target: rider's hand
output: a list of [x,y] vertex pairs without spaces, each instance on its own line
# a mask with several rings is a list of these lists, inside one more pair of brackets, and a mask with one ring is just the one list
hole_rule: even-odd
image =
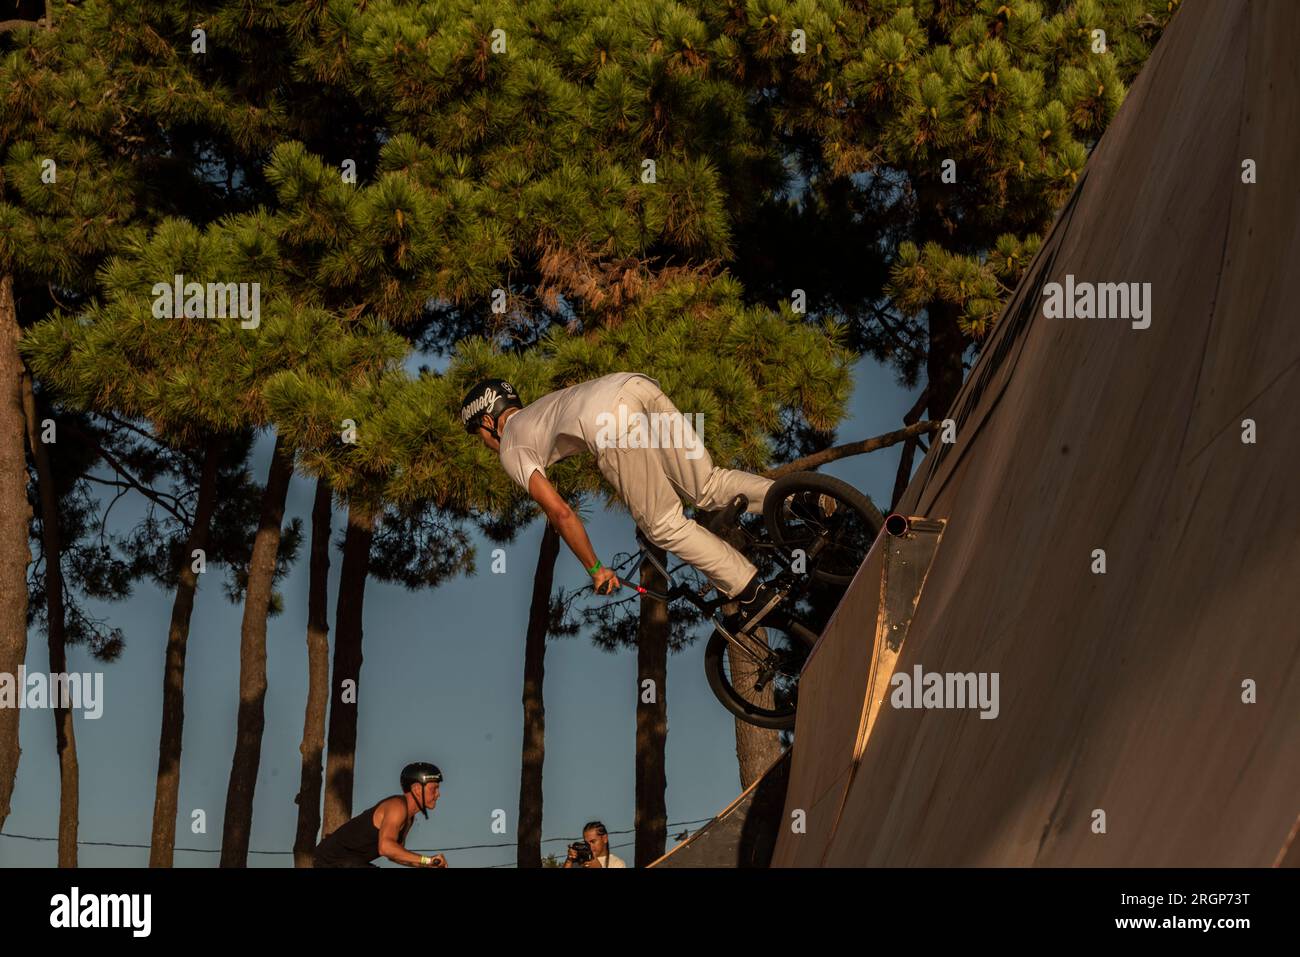
[[428,866],[435,868],[445,868],[448,866],[444,855],[440,853],[432,856],[431,862]]
[[592,575],[593,587],[597,594],[608,595],[612,593],[622,585],[612,569],[602,567]]

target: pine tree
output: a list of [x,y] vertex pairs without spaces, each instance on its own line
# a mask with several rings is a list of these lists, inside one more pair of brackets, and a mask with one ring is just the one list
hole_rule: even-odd
[[1143,63],[1178,0],[984,0],[968,4],[872,1],[859,4],[832,3],[814,8],[776,2],[704,14],[721,34],[713,49],[716,70],[736,76],[773,106],[758,113],[764,143],[773,143],[795,172],[786,201],[763,183],[759,195],[732,197],[740,209],[753,211],[739,231],[735,270],[751,296],[785,297],[793,287],[807,291],[810,317],[828,311],[849,317],[854,345],[894,365],[909,388],[924,374],[930,418],[943,417],[963,379],[963,356],[984,338],[1054,214],[1077,183],[1089,150],[1121,105],[1127,84]]
[[[205,4],[202,10],[142,0],[114,5],[108,33],[116,56],[131,63],[133,85],[144,94],[138,108],[156,124],[150,141],[166,146],[164,167],[204,175],[200,187],[180,190],[173,210],[200,224],[237,211],[250,210],[271,197],[271,189],[261,173],[272,145],[281,138],[297,138],[325,151],[338,143],[343,126],[333,119],[338,114],[354,117],[359,131],[346,139],[362,148],[351,153],[365,169],[372,163],[378,140],[366,132],[368,109],[350,90],[318,39],[337,34],[341,6],[313,8],[285,0],[260,5],[254,16],[243,3]],[[289,453],[277,441],[254,536],[244,588],[245,612],[241,628],[241,680],[239,728],[227,804],[224,863],[243,863],[261,738],[266,616],[274,607],[270,582],[276,574],[280,517],[291,470]],[[327,55],[304,62],[319,48]],[[347,42],[346,27],[333,45]],[[156,831],[168,827],[156,821]]]
[[[36,367],[69,400],[151,421],[156,432],[180,446],[207,448],[201,491],[211,490],[221,446],[233,435],[264,423],[265,409],[261,388],[267,377],[287,368],[308,367],[319,371],[395,361],[405,350],[399,339],[349,337],[335,317],[272,297],[263,302],[258,326],[244,329],[238,316],[223,318],[194,315],[207,305],[202,284],[185,293],[183,315],[164,316],[176,275],[196,283],[237,280],[275,290],[279,266],[270,218],[256,212],[201,230],[178,219],[165,222],[104,269],[106,301],[77,315],[41,322],[24,341]],[[262,497],[261,542],[254,540],[242,586],[246,609],[241,665],[241,748],[255,756],[240,763],[241,772],[255,774],[260,741],[260,705],[265,692],[264,649],[266,616],[274,604],[270,584],[287,556],[281,553],[279,515],[267,513],[268,503],[282,507],[288,472],[283,451],[273,465],[273,481]],[[174,825],[174,791],[179,735],[172,733],[163,746],[171,766],[155,812],[156,853],[168,856]],[[178,636],[170,655],[169,686],[179,709],[179,681],[183,673],[183,636]],[[227,806],[238,806],[245,794],[236,790]],[[179,730],[178,710],[167,727]],[[213,499],[200,495],[199,512]]]
[[452,401],[440,390],[431,409],[427,387],[434,379],[411,380],[403,370],[391,369],[352,381],[290,371],[275,376],[267,387],[268,404],[280,433],[296,451],[299,469],[327,483],[348,507],[335,624],[333,673],[331,683],[323,832],[327,835],[350,817],[361,665],[365,584],[372,571],[412,587],[428,587],[455,573],[474,570],[467,536],[454,525],[439,521],[438,511],[454,503],[453,492],[473,484],[463,464],[447,460],[445,438],[459,431],[447,411]]
[[294,848],[295,867],[310,867],[314,865],[314,850],[321,823],[320,807],[326,718],[329,694],[328,587],[329,550],[332,527],[332,492],[326,479],[317,479],[312,514],[310,554],[307,637],[308,659],[308,696],[305,708],[303,739],[300,748],[302,763],[299,792],[295,799],[299,809]]
[[[191,18],[162,3],[115,4],[89,0],[75,5],[46,3],[45,30],[17,29],[7,40],[14,49],[4,58],[0,126],[5,174],[0,188],[0,318],[18,312],[15,325],[30,326],[61,303],[74,309],[95,294],[98,265],[137,228],[170,213],[185,212],[200,220],[220,214],[222,197],[246,205],[249,189],[233,186],[228,163],[225,196],[210,180],[220,157],[228,158],[270,131],[256,125],[258,110],[239,109],[236,83],[212,82],[205,88],[195,77],[205,69],[190,41]],[[176,644],[189,624],[186,594],[195,582],[181,583],[173,616],[165,711],[175,714],[180,703],[173,693]],[[0,720],[0,821],[12,783],[9,718]],[[183,31],[184,45],[171,46],[163,38],[170,26]],[[0,514],[9,515],[13,498],[0,486]],[[212,71],[231,79],[241,66],[229,63]],[[214,457],[204,474],[215,480],[219,463]],[[205,497],[197,514],[207,517],[214,513]],[[199,522],[192,545],[198,546],[206,534]],[[0,468],[5,484],[19,473]],[[0,357],[5,362],[16,361],[16,352]],[[4,549],[16,561],[20,550]],[[5,628],[5,649],[12,644]],[[171,763],[164,753],[160,768]],[[319,125],[319,113],[307,113]]]
[[[96,265],[129,233],[140,185],[131,172],[131,130],[119,122],[124,95],[109,79],[110,65],[92,25],[57,4],[49,4],[39,28],[8,20],[0,33],[6,51],[0,64],[0,241],[0,379],[6,384],[0,401],[0,550],[0,602],[5,608],[0,626],[0,670],[14,673],[25,657],[27,612],[25,580],[28,522],[24,436],[45,446],[44,428],[26,417],[37,414],[36,392],[18,352],[19,331],[61,296],[75,301],[93,287]],[[41,517],[46,604],[43,615],[52,663],[66,660],[67,626],[63,594],[64,543],[58,533],[56,489],[70,484],[51,472],[54,463],[70,460],[31,444]],[[76,862],[77,768],[71,714],[55,708],[61,782],[59,861],[67,866]],[[0,716],[0,827],[7,816],[18,759],[18,710],[6,709]],[[57,31],[50,24],[50,13],[56,13]]]
[[[464,334],[486,334],[512,352],[533,348],[556,326],[591,330],[620,323],[635,302],[651,299],[677,278],[707,277],[730,251],[726,184],[755,178],[760,167],[780,167],[754,143],[743,94],[727,78],[709,75],[703,55],[709,39],[700,21],[675,4],[615,4],[613,10],[576,4],[557,10],[549,4],[475,5],[460,19],[412,3],[374,7],[372,24],[355,50],[373,87],[394,104],[388,121],[413,144],[402,149],[408,167],[427,189],[456,199],[462,233],[487,232],[509,270],[496,280],[505,306],[484,321],[482,303],[493,277],[486,269],[453,264],[439,315],[424,344],[445,347]],[[535,758],[527,755],[520,793],[536,793]],[[529,691],[525,707],[541,715],[539,694]],[[496,214],[484,231],[476,215],[485,207]],[[531,840],[521,810],[521,855]],[[529,648],[539,622],[530,614]],[[526,741],[538,737],[526,726]]]
[[[439,270],[461,259],[458,249],[444,249],[431,199],[407,171],[396,167],[409,143],[397,141],[386,144],[377,180],[357,184],[296,142],[276,148],[265,173],[276,190],[280,211],[279,229],[288,286],[304,301],[326,303],[353,322],[380,323],[411,336],[425,314],[426,303],[438,292]],[[390,559],[376,567],[381,578],[400,581],[412,587],[435,585],[445,576],[459,571],[468,559],[467,546],[453,529],[442,527],[425,502],[410,500],[382,515],[388,504],[380,488],[388,478],[386,462],[372,472],[355,466],[351,456],[311,459],[325,445],[349,443],[351,434],[344,420],[357,424],[355,433],[368,443],[374,434],[375,401],[382,405],[381,379],[348,381],[345,377],[285,376],[277,393],[283,399],[280,421],[288,421],[302,468],[327,483],[348,505],[335,636],[324,825],[326,835],[351,815],[351,766],[355,747],[356,701],[351,695],[360,679],[362,620],[365,583],[371,572],[376,534]],[[337,417],[326,425],[315,416],[327,404],[337,409]],[[407,537],[387,530],[421,528],[430,534]],[[423,547],[414,551],[401,547],[407,541],[423,541]],[[311,428],[300,430],[302,416],[311,417]],[[307,723],[321,719],[321,713],[310,712]]]
[[543,531],[535,574],[525,641],[525,657],[522,701],[524,713],[517,840],[517,864],[519,868],[542,867],[541,851],[543,811],[543,771],[545,751],[545,712],[543,691],[546,641],[551,622],[551,599],[555,566],[560,550],[560,537],[553,525],[547,522]]
[[[374,87],[401,95],[390,121],[403,134],[436,146],[456,144],[455,162],[434,150],[422,157],[416,174],[434,190],[455,186],[467,197],[481,195],[497,215],[490,226],[510,252],[503,310],[484,320],[454,300],[483,290],[455,288],[425,343],[444,347],[463,334],[487,334],[510,350],[529,349],[554,325],[592,329],[619,322],[635,301],[653,297],[666,284],[686,276],[708,277],[731,254],[731,205],[726,199],[755,182],[774,182],[781,172],[780,159],[756,141],[743,88],[708,66],[711,38],[704,21],[679,4],[627,3],[609,6],[475,5],[463,21],[408,3],[374,8],[375,27],[356,48]],[[535,760],[526,755],[521,792],[536,793]],[[542,713],[536,693],[525,706]],[[530,615],[528,635],[533,636],[538,622]]]

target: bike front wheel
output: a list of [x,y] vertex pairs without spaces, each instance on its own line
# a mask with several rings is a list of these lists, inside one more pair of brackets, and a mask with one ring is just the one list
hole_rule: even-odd
[[[769,489],[764,500],[763,517],[772,541],[788,552],[801,551],[805,557],[808,573],[815,579],[834,585],[848,586],[884,524],[883,517],[868,497],[849,484],[831,476],[810,472],[798,472],[779,477]],[[832,502],[834,506],[829,512],[819,503]],[[818,502],[815,508],[806,507],[809,500]]]
[[762,637],[771,651],[762,661],[749,652],[735,647],[718,631],[713,632],[705,651],[705,670],[710,687],[724,707],[742,721],[763,728],[782,730],[794,728],[799,674],[818,637],[813,631],[784,613],[775,611],[763,619],[762,626],[755,631],[755,637]]

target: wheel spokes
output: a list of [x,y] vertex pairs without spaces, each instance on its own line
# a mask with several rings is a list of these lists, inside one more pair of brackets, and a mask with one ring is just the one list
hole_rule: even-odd
[[754,710],[774,715],[790,713],[794,707],[799,674],[807,650],[800,644],[773,629],[767,629],[770,652],[761,662],[751,653],[731,646],[724,658],[724,674],[733,691]]

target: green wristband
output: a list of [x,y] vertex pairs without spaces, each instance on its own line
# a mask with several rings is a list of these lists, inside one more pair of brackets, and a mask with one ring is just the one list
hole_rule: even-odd
[[595,563],[591,568],[587,569],[587,571],[590,576],[594,576],[595,573],[603,567],[599,559],[597,559]]

